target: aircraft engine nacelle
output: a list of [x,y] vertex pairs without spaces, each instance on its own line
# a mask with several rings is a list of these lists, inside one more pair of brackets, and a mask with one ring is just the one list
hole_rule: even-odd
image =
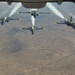
[[42,8],[47,4],[45,3],[22,3],[23,6],[27,8]]

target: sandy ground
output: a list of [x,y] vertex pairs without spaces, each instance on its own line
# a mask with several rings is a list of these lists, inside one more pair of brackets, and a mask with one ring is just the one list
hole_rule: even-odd
[[[60,25],[55,24],[56,21],[60,21],[63,19],[61,19],[55,15],[54,14],[50,15],[40,15],[36,20],[36,26],[40,27],[44,27],[46,28],[45,30],[35,31],[35,34],[33,35],[30,34],[32,33],[28,30],[20,30],[20,27],[27,27],[31,26],[30,17],[30,15],[25,15],[23,14],[19,15],[15,14],[12,16],[16,16],[21,17],[24,19],[21,21],[10,21],[10,22],[5,24],[4,26],[0,26],[0,75],[75,75],[75,30],[72,28],[65,25],[60,24]],[[70,15],[68,16],[67,12],[64,12],[59,6],[55,4],[61,10],[63,14],[69,18],[70,16]],[[48,11],[50,10],[46,7],[40,10],[38,11]],[[7,5],[5,5],[5,8],[3,5],[3,9],[6,9]],[[21,8],[18,10],[22,10],[25,8]],[[2,8],[0,7],[1,10],[0,10],[2,13]],[[25,10],[27,10],[26,8]]]

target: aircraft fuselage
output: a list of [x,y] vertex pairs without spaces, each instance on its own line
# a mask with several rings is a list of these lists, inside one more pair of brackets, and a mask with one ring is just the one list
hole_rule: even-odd
[[32,9],[31,12],[31,16],[34,16],[35,19],[39,14],[37,9]]
[[31,8],[43,8],[46,4],[48,2],[58,2],[56,3],[60,4],[65,1],[68,1],[75,2],[75,0],[0,0],[1,1],[5,1],[9,4],[11,4],[13,2],[21,2],[22,3],[24,7]]
[[1,24],[2,25],[6,24],[5,23],[5,22],[9,22],[9,18],[8,17],[4,17],[3,19],[2,17]]
[[68,21],[66,21],[64,22],[68,25],[66,26],[70,26],[74,28],[75,30],[75,24]]
[[74,24],[69,21],[66,21],[65,19],[65,24],[68,24],[66,25],[71,26],[72,24]]

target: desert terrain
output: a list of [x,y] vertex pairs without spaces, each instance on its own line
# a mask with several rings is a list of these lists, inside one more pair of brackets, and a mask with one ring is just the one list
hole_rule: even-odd
[[[64,21],[64,20],[54,14],[46,15],[39,15],[36,19],[36,27],[44,27],[47,29],[43,30],[35,30],[35,34],[33,36],[29,30],[20,30],[21,27],[25,27],[26,28],[31,26],[31,22],[30,15],[22,14],[16,14],[16,13],[12,16],[15,17],[21,17],[22,19],[22,21],[10,21],[9,23],[5,23],[5,25],[1,26],[0,27],[0,75],[75,75],[75,30],[71,27],[69,27],[65,24],[55,24],[55,22]],[[74,16],[75,10],[75,4],[71,3],[66,3],[68,4],[63,3],[62,5],[57,5],[55,2],[54,5],[69,21],[71,14],[70,16],[69,12],[73,14]],[[1,13],[6,11],[9,6],[6,4],[2,4],[1,2],[0,7],[0,16],[3,14]],[[39,9],[39,11],[50,11],[47,7],[43,7],[45,8]],[[30,10],[23,7],[22,7],[18,10],[21,11],[28,11]],[[74,8],[73,10],[71,9]],[[74,22],[74,17],[73,20]]]

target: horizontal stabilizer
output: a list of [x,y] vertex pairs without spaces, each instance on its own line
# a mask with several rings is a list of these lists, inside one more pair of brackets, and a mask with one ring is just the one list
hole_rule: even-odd
[[23,20],[20,18],[9,18],[9,20]]

